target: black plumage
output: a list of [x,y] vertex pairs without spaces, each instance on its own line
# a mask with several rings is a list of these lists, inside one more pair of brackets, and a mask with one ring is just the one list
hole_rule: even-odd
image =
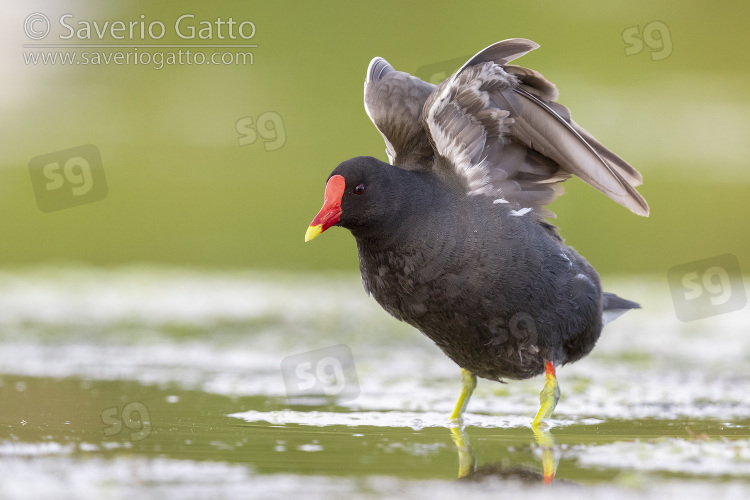
[[[506,63],[538,46],[528,40],[510,39],[487,47],[438,87],[396,70],[381,58],[374,59],[367,70],[364,107],[385,139],[390,165],[371,157],[357,157],[341,163],[328,178],[324,207],[308,229],[307,240],[334,225],[345,227],[355,237],[364,287],[386,311],[423,332],[462,368],[477,376],[493,380],[528,378],[546,372],[554,377],[554,367],[583,358],[594,346],[607,319],[639,305],[602,291],[597,273],[587,261],[563,242],[556,228],[544,219],[553,215],[543,207],[562,192],[560,183],[574,174],[639,215],[648,215],[648,205],[634,188],[642,181],[639,173],[574,122],[566,108],[555,102],[557,89],[537,72]],[[560,395],[555,382],[550,398]]]
[[[600,334],[605,303],[596,271],[574,250],[564,244],[554,227],[528,215],[512,215],[513,210],[486,197],[468,197],[460,183],[447,184],[433,172],[409,172],[368,157],[359,157],[343,162],[331,175],[342,175],[346,181],[338,225],[349,229],[356,239],[364,288],[393,316],[414,326],[430,338],[455,362],[480,377],[496,380],[504,378],[523,379],[543,372],[545,360],[560,365],[580,359],[592,349]],[[355,194],[353,189],[362,183],[366,188],[362,195]],[[636,306],[631,303],[619,303],[618,308]]]

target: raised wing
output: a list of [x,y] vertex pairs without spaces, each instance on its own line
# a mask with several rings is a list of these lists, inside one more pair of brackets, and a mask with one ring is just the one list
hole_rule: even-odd
[[376,57],[371,61],[367,71],[364,89],[365,110],[372,121],[383,137],[386,144],[386,150],[390,163],[406,169],[429,168],[434,158],[434,152],[423,127],[421,116],[425,102],[436,86],[404,72],[397,71],[382,58]]
[[493,44],[476,55],[456,73],[435,89],[424,104],[422,120],[436,154],[433,168],[450,170],[465,178],[469,194],[491,196],[498,203],[508,203],[513,209],[530,208],[549,216],[542,208],[562,193],[560,182],[574,174],[638,215],[648,215],[648,205],[634,187],[641,183],[641,175],[623,160],[600,144],[597,140],[573,121],[567,108],[555,102],[558,90],[538,72],[505,63],[539,46],[530,40],[512,39]]

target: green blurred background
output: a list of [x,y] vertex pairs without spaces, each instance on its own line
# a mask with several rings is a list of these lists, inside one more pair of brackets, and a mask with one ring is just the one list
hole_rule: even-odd
[[[362,110],[362,82],[369,60],[378,55],[407,72],[472,54],[498,39],[528,37],[542,46],[517,62],[540,71],[557,85],[575,120],[641,171],[646,179],[641,191],[652,206],[650,219],[637,217],[576,179],[566,182],[566,194],[553,204],[563,236],[603,273],[665,272],[673,265],[726,253],[736,254],[744,271],[750,269],[750,248],[745,216],[749,210],[750,60],[747,30],[750,4],[735,2],[559,2],[555,1],[431,2],[182,2],[178,3],[6,2],[2,3],[0,69],[0,266],[11,267],[50,262],[113,265],[134,262],[212,267],[238,267],[301,270],[357,269],[356,247],[349,233],[338,229],[311,243],[303,244],[304,230],[321,205],[326,176],[340,162],[357,154],[385,158],[383,141]],[[27,43],[184,44],[202,45],[232,43],[230,39],[183,40],[173,35],[175,18],[193,13],[195,22],[220,18],[254,22],[253,65],[170,65],[158,70],[149,65],[27,65],[23,55],[43,50],[21,47]],[[28,168],[33,157],[91,143],[100,150],[108,191],[103,200],[45,213],[38,208]],[[61,14],[73,14],[67,23],[141,20],[163,22],[168,32],[161,40],[59,40]],[[47,15],[53,26],[42,42],[27,38],[23,21],[35,11]],[[253,143],[249,118],[256,126],[273,127],[286,139],[273,142],[274,130],[265,129]],[[214,48],[197,48],[193,52],[213,53]]]

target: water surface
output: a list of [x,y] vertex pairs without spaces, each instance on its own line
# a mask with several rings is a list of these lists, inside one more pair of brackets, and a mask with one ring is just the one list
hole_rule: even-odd
[[[547,497],[548,487],[541,484],[544,449],[535,440],[530,426],[543,379],[502,384],[481,380],[465,416],[467,438],[477,466],[471,477],[457,481],[459,455],[446,422],[460,387],[459,370],[419,333],[391,318],[363,293],[357,277],[202,271],[171,268],[137,267],[111,269],[38,267],[0,273],[0,492],[4,498],[54,497],[85,498],[189,498],[238,495],[247,498],[282,498],[294,494],[313,498],[450,497],[467,494],[480,498],[512,493]],[[644,307],[609,324],[591,356],[558,372],[563,394],[550,426],[557,466],[555,495],[579,498],[583,491],[610,498],[721,495],[728,498],[746,498],[750,488],[750,399],[747,395],[750,345],[747,312],[739,311],[684,324],[676,319],[665,282],[654,276],[604,280],[606,288],[642,302]],[[358,395],[289,398],[281,368],[284,358],[343,343],[351,349]]]

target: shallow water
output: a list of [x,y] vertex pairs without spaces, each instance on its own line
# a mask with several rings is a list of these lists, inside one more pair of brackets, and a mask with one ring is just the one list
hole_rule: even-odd
[[[544,448],[537,443],[529,425],[537,408],[542,379],[502,384],[481,380],[465,416],[466,431],[477,469],[468,479],[456,480],[460,457],[446,421],[460,388],[459,370],[423,336],[386,315],[362,290],[357,277],[217,272],[141,267],[107,270],[84,268],[36,268],[0,272],[0,498],[193,498],[237,495],[246,498],[281,498],[304,494],[307,498],[452,497],[469,494],[478,499],[503,494],[548,497],[548,487],[541,484]],[[592,355],[558,371],[563,396],[550,424],[557,468],[554,492],[559,497],[655,498],[710,496],[745,499],[750,492],[750,341],[747,309],[686,323],[676,318],[665,276],[604,280],[606,288],[645,305],[608,325]],[[317,382],[345,382],[335,396],[299,394],[306,359],[310,368],[321,367]]]

